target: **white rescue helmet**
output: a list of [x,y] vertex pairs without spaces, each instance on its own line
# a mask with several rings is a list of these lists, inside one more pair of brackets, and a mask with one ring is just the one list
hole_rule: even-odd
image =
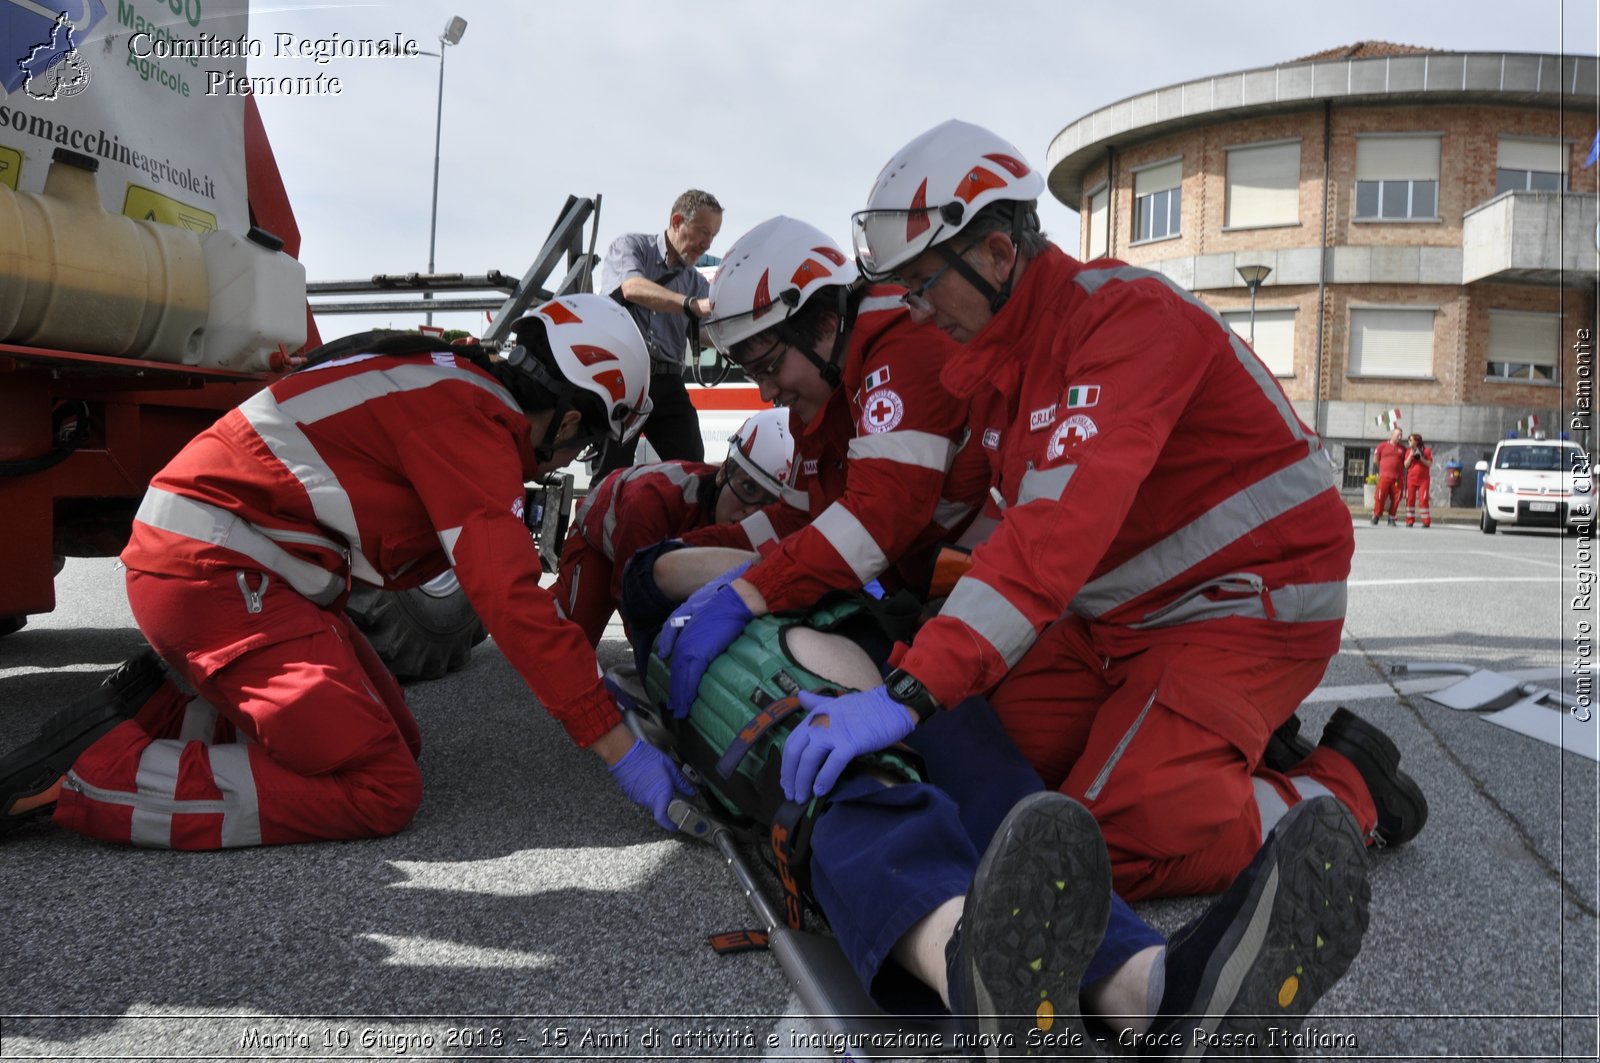
[[779,325],[798,310],[816,292],[828,286],[854,284],[859,274],[856,266],[833,239],[810,224],[781,215],[765,220],[740,237],[726,254],[711,284],[712,315],[700,323],[702,333],[724,357],[734,345]]
[[790,428],[790,410],[785,407],[776,407],[756,412],[730,437],[728,457],[768,493],[800,509],[806,509],[808,500],[805,493],[794,488],[794,436]]
[[865,209],[852,216],[854,248],[861,273],[874,282],[887,278],[927,249],[956,235],[984,206],[997,201],[1035,202],[1045,189],[1045,182],[1014,145],[981,126],[951,119],[923,133],[894,154],[875,180]]
[[[581,293],[557,297],[535,308],[530,315],[541,323],[558,371],[568,384],[598,396],[606,415],[606,439],[615,443],[627,442],[638,433],[651,409],[649,356],[645,341],[631,315],[619,304],[607,296]],[[520,362],[516,350],[508,358],[515,366]]]

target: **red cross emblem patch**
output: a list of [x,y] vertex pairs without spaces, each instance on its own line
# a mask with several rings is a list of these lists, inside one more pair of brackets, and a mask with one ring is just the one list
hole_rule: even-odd
[[867,398],[862,418],[862,427],[865,432],[875,434],[884,433],[892,430],[900,424],[904,413],[903,399],[893,390],[884,388],[873,393]]

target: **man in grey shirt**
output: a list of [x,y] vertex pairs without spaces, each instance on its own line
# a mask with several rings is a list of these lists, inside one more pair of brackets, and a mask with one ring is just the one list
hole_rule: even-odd
[[[709,284],[694,266],[720,232],[723,208],[713,195],[691,188],[674,201],[668,228],[660,234],[632,233],[619,236],[607,250],[602,275],[602,291],[619,300],[630,312],[645,337],[650,354],[652,411],[642,431],[662,460],[703,461],[705,451],[697,414],[682,379],[690,326],[710,311]],[[634,463],[637,437],[622,446],[610,447],[594,478],[595,484],[609,472]]]

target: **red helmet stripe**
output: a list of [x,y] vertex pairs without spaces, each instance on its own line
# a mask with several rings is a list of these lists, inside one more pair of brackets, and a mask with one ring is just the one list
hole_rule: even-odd
[[1011,173],[1013,177],[1020,178],[1025,177],[1030,171],[1028,165],[1021,160],[1011,155],[1000,153],[985,154],[984,158],[991,160]]
[[550,318],[554,324],[575,324],[582,323],[580,318],[568,307],[558,301],[553,301],[540,308],[539,312]]
[[954,194],[964,202],[970,204],[976,196],[991,189],[1005,187],[1006,181],[991,170],[981,166],[974,166],[958,184]]
[[907,217],[906,232],[906,240],[910,242],[931,228],[927,215],[926,193],[928,181],[924,178],[912,199]]
[[626,394],[626,383],[622,371],[618,369],[608,369],[594,375],[592,379],[599,385],[607,390],[614,402],[621,402]]
[[811,282],[832,275],[832,271],[816,260],[808,258],[796,269],[791,279],[791,284],[803,289]]
[[573,345],[571,349],[582,365],[588,366],[607,361],[620,361],[617,356],[604,348],[591,345]]
[[842,267],[846,264],[847,260],[841,251],[836,248],[829,246],[819,246],[812,248],[813,252],[820,255],[834,263],[834,265]]
[[759,319],[771,308],[772,300],[769,290],[769,270],[763,270],[753,295],[752,318]]

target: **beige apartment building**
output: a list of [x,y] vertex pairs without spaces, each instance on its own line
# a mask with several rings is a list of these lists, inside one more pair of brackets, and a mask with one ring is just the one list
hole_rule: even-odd
[[[1370,41],[1281,65],[1225,74],[1155,90],[1096,110],[1065,127],[1048,147],[1049,191],[1081,216],[1080,258],[1114,257],[1162,273],[1206,302],[1255,346],[1306,422],[1323,435],[1342,470],[1345,490],[1358,494],[1386,411],[1398,408],[1405,431],[1419,431],[1436,451],[1433,504],[1474,505],[1474,464],[1520,424],[1526,436],[1534,420],[1552,439],[1571,427],[1580,329],[1595,329],[1600,228],[1596,191],[1600,166],[1584,168],[1600,113],[1596,56],[1438,52]],[[1463,465],[1460,488],[1449,490],[1443,470],[1450,459]]]

